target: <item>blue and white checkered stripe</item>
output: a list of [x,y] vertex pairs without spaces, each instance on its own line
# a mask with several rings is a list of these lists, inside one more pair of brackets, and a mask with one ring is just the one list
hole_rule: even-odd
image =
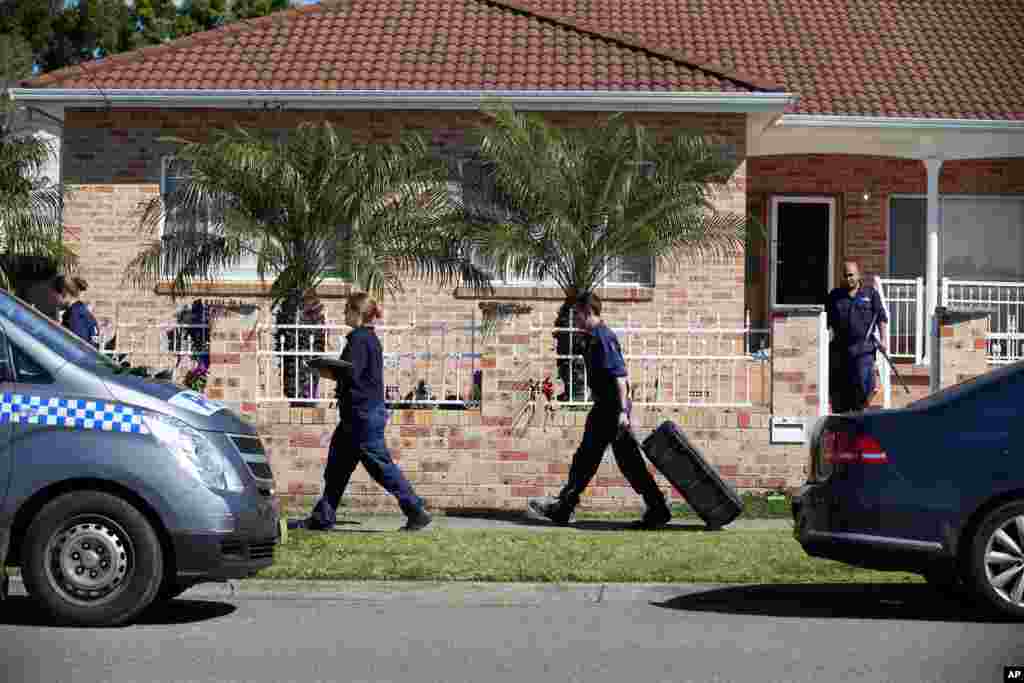
[[78,430],[96,430],[144,434],[150,433],[140,410],[120,404],[94,400],[51,398],[19,394],[5,393],[0,396],[0,424],[10,423],[60,427]]

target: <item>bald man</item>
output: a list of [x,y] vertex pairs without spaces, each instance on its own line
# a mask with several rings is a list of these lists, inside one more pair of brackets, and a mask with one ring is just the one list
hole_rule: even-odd
[[[875,355],[878,348],[885,349],[886,329],[888,319],[877,290],[863,283],[859,266],[855,261],[844,262],[844,286],[835,289],[829,294],[827,308],[828,327],[833,331],[831,357],[837,365],[831,375],[835,384],[832,391],[833,412],[837,413],[859,411],[865,408],[875,390]],[[872,333],[877,324],[880,339],[873,338]]]

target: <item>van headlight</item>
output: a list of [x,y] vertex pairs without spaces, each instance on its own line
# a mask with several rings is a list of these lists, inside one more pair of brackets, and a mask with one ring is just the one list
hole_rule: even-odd
[[179,464],[211,490],[239,492],[245,488],[235,468],[204,434],[179,419],[160,414],[150,413],[144,417],[147,426],[156,439],[175,456]]

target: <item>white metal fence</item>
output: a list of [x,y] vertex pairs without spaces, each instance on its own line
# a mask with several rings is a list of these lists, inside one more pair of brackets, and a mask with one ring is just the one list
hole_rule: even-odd
[[197,359],[201,354],[209,352],[209,338],[210,330],[208,325],[186,325],[168,323],[164,324],[119,324],[102,329],[96,340],[100,351],[118,363],[127,363],[133,367],[147,367],[153,374],[170,372],[178,380],[195,365],[186,360]]
[[[969,281],[944,278],[941,283],[940,301],[942,305],[959,308],[973,308],[991,311],[986,358],[990,364],[1004,364],[1024,359],[1024,282]],[[923,362],[927,321],[925,313],[925,292],[923,280],[919,278],[913,280],[880,278],[883,297],[888,309],[890,319],[888,346],[892,358],[913,358],[918,364]]]
[[991,310],[987,349],[989,364],[1005,364],[1024,358],[1024,290],[1024,283],[1012,282],[961,281],[944,278],[942,282],[941,300],[944,305],[962,308],[974,308]]
[[[766,380],[768,371],[767,329],[722,327],[717,319],[714,327],[703,326],[691,317],[685,327],[664,326],[659,315],[654,326],[637,325],[629,318],[623,323],[609,325],[620,341],[629,377],[631,397],[635,405],[666,406],[746,407],[766,400],[765,391],[757,384]],[[531,327],[527,381],[540,388],[547,377],[553,384],[554,402],[565,405],[588,405],[590,401],[583,355],[572,345],[582,333],[571,327],[553,328],[539,315]]]
[[922,278],[910,279],[879,278],[879,282],[882,296],[889,320],[887,335],[888,354],[894,358],[912,358],[916,363],[921,363],[925,352],[924,325],[924,284]]
[[[475,320],[462,324],[451,324],[444,322],[418,322],[414,312],[405,325],[380,325],[375,328],[383,346],[385,399],[393,407],[420,407],[439,406],[453,408],[467,407],[478,404],[480,399],[480,326]],[[320,379],[304,365],[306,360],[323,356],[337,358],[345,347],[349,326],[330,322],[323,325],[292,324],[259,326],[256,331],[256,354],[259,366],[259,390],[256,401],[273,403],[328,403],[334,401],[335,382]]]

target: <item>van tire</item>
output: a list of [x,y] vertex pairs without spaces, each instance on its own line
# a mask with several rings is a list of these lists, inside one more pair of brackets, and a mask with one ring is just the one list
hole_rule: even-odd
[[151,524],[139,510],[121,498],[98,491],[75,491],[56,498],[43,507],[28,528],[23,547],[22,575],[26,589],[58,623],[81,626],[114,626],[130,621],[152,603],[161,585],[164,561],[160,542]]
[[178,578],[165,578],[160,588],[155,599],[156,602],[163,602],[172,600],[178,597],[185,592],[195,586],[198,582],[176,579]]

